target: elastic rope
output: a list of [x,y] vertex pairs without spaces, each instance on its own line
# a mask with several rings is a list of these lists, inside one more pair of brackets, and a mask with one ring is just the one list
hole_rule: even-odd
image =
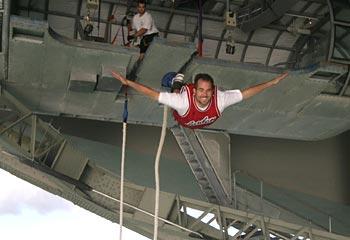
[[159,165],[161,152],[163,147],[166,133],[167,121],[167,115],[168,107],[164,105],[163,117],[163,121],[161,133],[161,136],[159,144],[155,161],[155,182],[156,186],[155,201],[155,205],[154,224],[154,240],[157,240],[158,234],[158,225],[159,205],[159,193],[160,189],[159,172]]

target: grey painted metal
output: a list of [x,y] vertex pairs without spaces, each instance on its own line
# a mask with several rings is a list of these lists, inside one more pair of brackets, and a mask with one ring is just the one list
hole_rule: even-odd
[[[77,20],[81,20],[85,17],[79,15],[67,13],[61,11],[57,11],[51,10],[46,11],[42,9],[38,8],[30,8],[30,11],[44,14],[55,15],[60,16],[77,19]],[[28,10],[27,8],[23,7],[18,7],[18,9],[23,11]],[[95,22],[97,22],[99,18],[93,17],[90,19]],[[109,21],[105,19],[101,19],[100,22],[102,23],[106,23]]]
[[93,71],[89,71],[90,69],[83,66],[72,66],[71,70],[70,71],[70,77],[68,87],[69,91],[88,92],[93,92],[97,83],[97,75]]
[[[281,220],[282,219],[288,219],[282,216],[283,214],[280,213],[276,214],[276,210],[271,210],[271,207],[266,207],[268,206],[261,207],[261,200],[259,196],[256,198],[255,199],[257,200],[252,200],[252,198],[250,197],[246,199],[249,199],[249,203],[248,205],[248,200],[245,200],[246,197],[242,196],[241,195],[239,203],[240,207],[243,207],[240,209],[247,209],[247,207],[252,210],[259,212],[261,212],[261,209],[266,209],[264,210],[268,211],[263,213],[269,216],[270,216],[269,214],[273,214],[271,216],[273,217],[274,216],[276,217],[281,216]],[[246,195],[247,193],[244,191],[239,192]],[[247,203],[244,202],[247,201]],[[254,204],[252,203],[255,202]],[[280,211],[279,209],[278,211]],[[292,220],[288,220],[290,221]],[[291,218],[288,218],[289,219]]]
[[117,67],[112,65],[111,66],[107,66],[103,64],[102,63],[101,70],[101,75],[99,75],[98,81],[96,86],[96,90],[100,91],[117,92],[121,91],[122,85],[120,82],[115,80],[111,74],[111,71],[116,70],[125,76],[126,74],[126,69],[121,67]]
[[330,28],[330,33],[329,37],[330,37],[329,49],[327,57],[328,60],[330,61],[332,57],[334,49],[335,39],[335,31],[334,20],[334,16],[333,5],[331,0],[327,0],[328,8],[329,8],[330,18],[330,24],[331,30]]
[[[338,3],[335,2],[333,6],[333,4],[331,0],[327,0],[327,3],[329,7],[330,11],[330,21],[331,25],[330,40],[330,44],[328,53],[327,58],[330,61],[336,62],[344,64],[349,64],[349,60],[347,59],[338,59],[335,57],[333,57],[334,51],[334,49],[338,46],[337,50],[341,49],[338,47],[341,46],[341,39],[336,38],[336,32],[335,30],[336,26],[350,27],[350,23],[345,21],[340,21],[335,19],[336,11],[334,5]],[[344,7],[348,7],[346,4]]]
[[[314,20],[318,20],[323,17],[322,15],[318,15],[307,14],[302,11],[298,12],[290,10],[283,15],[287,15],[286,16],[298,17]],[[316,13],[317,14],[317,10]]]
[[[293,67],[295,69],[304,67],[307,65],[312,64],[316,62],[325,61],[327,60],[327,54],[329,46],[329,38],[327,38],[325,33],[323,33],[320,30],[325,24],[329,22],[329,14],[326,14],[323,19],[317,22],[310,30],[310,35],[302,35],[295,44],[298,49],[295,53],[300,53],[295,60]],[[305,44],[310,44],[306,49],[305,48]],[[312,40],[315,39],[315,41],[311,44],[310,40]],[[309,59],[312,55],[311,60]]]
[[[233,188],[234,190],[234,205],[236,209],[245,209],[249,208],[251,210],[258,212],[262,212],[266,215],[271,216],[278,216],[283,219],[287,219],[290,221],[295,221],[295,219],[300,219],[296,221],[302,221],[303,217],[298,217],[290,215],[287,210],[279,206],[266,205],[266,200],[262,197],[264,196],[263,189],[263,181],[259,180],[258,181],[260,185],[260,195],[256,196],[249,194],[246,189],[236,185],[236,176],[237,172],[234,172],[233,178],[234,184]],[[307,224],[311,221],[308,219],[303,219]],[[273,215],[277,211],[280,213],[277,215]],[[312,223],[316,226],[320,225],[317,223]],[[184,144],[184,140],[180,139],[179,140]],[[188,154],[192,151],[185,150]],[[196,174],[200,171],[192,171]],[[322,212],[322,211],[318,209],[315,210]],[[251,205],[248,206],[248,201]],[[195,164],[194,167],[198,167]],[[210,212],[213,210],[211,208]],[[300,204],[304,205],[303,203]]]
[[[332,62],[346,65],[349,64],[349,61],[347,60],[336,59],[332,59]],[[343,53],[342,55],[344,55]],[[346,54],[345,55],[346,57]]]
[[[191,233],[195,235],[200,238],[203,238],[203,236],[199,233],[193,231],[189,229],[185,228],[180,225],[174,223],[164,218],[160,217],[158,217],[158,219],[165,223],[167,223],[176,227],[180,229]],[[155,215],[138,207],[136,207],[125,202],[123,202],[123,206],[124,205],[142,213],[148,216],[155,217]],[[92,191],[102,196],[112,200],[116,202],[120,203],[120,200],[112,197],[99,191],[93,189]]]
[[334,20],[334,24],[346,27],[350,27],[350,23],[341,21],[338,21]]
[[[14,107],[13,111],[20,115],[16,121],[8,123],[7,127],[0,132],[0,135],[10,130],[18,134],[12,136],[17,137],[16,141],[10,140],[7,136],[8,141],[17,151],[22,153],[25,156],[33,161],[46,163],[48,167],[52,167],[56,171],[75,179],[79,179],[87,163],[87,159],[69,144],[61,145],[63,138],[58,132],[57,130],[40,120],[28,109],[13,98],[10,94],[4,90],[3,97],[9,102],[10,106]],[[14,127],[22,123],[25,124],[22,130]],[[28,134],[25,133],[25,129],[28,124],[31,130]],[[60,145],[62,146],[58,152],[55,149]],[[33,116],[31,120],[27,121],[26,120],[29,116]],[[41,142],[37,143],[38,137],[42,138]],[[21,140],[25,138],[29,138],[28,141]]]
[[220,37],[220,41],[219,39],[216,49],[216,51],[214,57],[217,58],[218,58],[220,51],[220,50],[222,43],[224,40],[225,35],[227,31],[226,27],[225,29],[223,29]]
[[168,32],[174,16],[175,12],[174,13],[174,8],[172,8],[172,10],[167,21],[166,26],[164,30],[164,38],[167,38]]
[[[241,232],[252,224],[254,227],[248,234],[256,228],[264,229],[262,233],[267,240],[270,232],[277,233],[290,239],[296,236],[302,236],[317,240],[348,240],[349,237],[338,235],[317,229],[307,224],[295,224],[247,211],[242,211],[215,205],[179,196],[173,195],[173,207],[169,216],[175,216],[182,215],[182,218],[187,218],[187,222],[180,224],[183,228],[188,228],[192,225],[195,228],[191,230],[207,236],[213,239],[223,239],[223,232],[228,230],[224,223],[230,222],[229,226],[233,226]],[[81,182],[81,186],[86,185],[86,189],[79,188],[77,189],[71,187],[73,182],[68,182],[62,178],[50,174],[49,172],[39,171],[38,166],[31,164],[27,160],[6,152],[2,148],[0,151],[0,167],[47,190],[67,199],[103,217],[116,222],[118,218],[118,209],[115,208],[115,201],[119,199],[119,194],[114,192],[107,191],[97,184],[94,179],[104,173],[104,178],[110,174],[108,172],[104,172],[97,168],[92,169],[86,173],[86,178]],[[140,199],[144,197],[143,192],[148,189],[130,183],[126,183],[126,202],[130,206],[125,208],[125,220],[126,226],[147,236],[152,235],[149,224],[134,216],[138,212]],[[211,219],[217,219],[218,229],[209,225],[210,221],[206,224],[197,218],[190,216],[180,209],[188,207],[206,212],[210,212],[215,216]],[[165,224],[160,227],[160,239],[178,239],[181,235],[182,239],[192,239],[176,227],[171,227]],[[164,220],[177,224],[177,218],[165,218]],[[228,239],[233,239],[227,233]],[[163,192],[161,195],[168,194]],[[149,229],[145,231],[141,229]],[[97,191],[90,191],[93,189]],[[137,223],[138,227],[134,225]]]
[[[77,39],[78,35],[78,31],[80,33],[80,37],[83,39],[82,29],[81,25],[80,18],[75,18],[74,33],[74,39]],[[77,4],[77,8],[76,13],[77,16],[80,16],[81,13],[82,3],[83,0],[79,0]],[[80,31],[78,28],[80,25],[81,29]]]
[[4,10],[3,8],[2,27],[1,51],[4,55],[4,60],[3,65],[4,63],[3,70],[3,78],[5,79],[0,79],[1,86],[5,86],[5,81],[8,77],[8,73],[9,45],[9,34],[10,16],[10,12],[11,0],[4,0],[3,3]]
[[[252,14],[248,14],[253,16],[247,16],[247,20],[244,19],[243,22],[239,23],[240,24],[240,28],[245,32],[249,32],[255,30],[268,24],[279,18],[293,6],[297,1],[295,0],[288,0],[290,1],[282,0],[277,0],[269,2],[265,2],[265,4],[270,6],[264,8],[261,6],[260,14],[255,14],[255,16]],[[238,11],[238,18],[239,16],[239,9]]]
[[268,66],[272,55],[273,50],[274,50],[277,43],[280,37],[283,33],[283,31],[279,31],[277,35],[273,41],[272,46],[269,50],[269,52],[266,59],[265,64],[267,66]]
[[[246,41],[240,40],[235,40],[236,43],[245,45],[245,47],[254,46],[262,47],[267,48],[272,48],[272,45],[260,43],[252,42],[248,39],[250,39],[253,37],[248,38]],[[169,30],[168,33],[179,34],[186,36],[190,36],[191,38],[190,42],[191,41],[192,43],[195,39],[195,35],[198,30],[196,26],[194,33],[193,31],[193,34],[182,31]],[[214,36],[205,34],[203,34],[204,41],[205,39],[212,40],[221,41],[221,37]],[[275,46],[275,49],[278,49],[290,51],[294,51],[296,50],[290,47],[280,46]],[[252,31],[249,36],[251,35],[253,36]],[[160,28],[159,28],[159,30],[164,30]],[[226,40],[225,38],[222,40]]]
[[[329,18],[330,14],[328,10],[320,19],[319,17],[319,19],[312,29],[311,32],[312,34],[319,30],[325,23],[329,21]],[[328,9],[328,5],[325,3],[326,4],[321,4],[315,11],[315,13],[322,12],[323,7]]]
[[346,45],[347,44],[343,41],[338,41],[338,39],[336,39],[335,42],[335,49],[336,49],[338,54],[339,54],[341,59],[339,59],[339,57],[332,58],[334,59],[334,62],[338,62],[340,63],[347,64],[348,62],[348,60],[347,60],[349,57],[350,56],[347,51],[346,48],[344,48]]
[[211,206],[213,207],[209,208],[204,211],[203,212],[196,220],[197,221],[195,221],[189,225],[189,228],[192,229],[202,221],[204,217],[208,216],[206,215],[213,212],[214,209],[215,211],[215,206]]
[[[173,10],[167,7],[162,7],[149,4],[147,7],[148,10],[153,11],[165,13],[171,13]],[[198,17],[198,13],[194,12],[195,11],[190,11],[175,9],[174,12],[177,15],[187,16]],[[205,14],[203,14],[203,19],[206,20],[210,20],[214,21],[223,22],[225,18],[216,16]],[[111,3],[115,3],[115,1],[111,0],[104,0],[101,2]],[[127,6],[127,3],[121,1],[117,3],[123,6]],[[133,6],[132,10],[135,10],[135,6]]]
[[44,20],[47,20],[48,18],[48,13],[47,13],[49,9],[49,1],[51,0],[45,0],[45,1],[44,5],[45,4],[44,8],[46,13],[44,15]]
[[[23,43],[26,38],[18,39],[11,39],[11,52],[13,56],[11,63],[11,81],[7,82],[12,91],[14,91],[37,112],[53,114],[67,114],[71,116],[112,121],[118,121],[122,105],[114,102],[115,96],[95,92],[83,96],[66,93],[66,69],[70,69],[72,63],[85,63],[99,75],[101,63],[112,64],[117,59],[126,68],[128,72],[132,69],[137,50],[133,51],[105,44],[74,40],[60,37],[52,31],[47,31],[43,25],[40,30],[44,35],[44,44]],[[317,95],[319,90],[324,91],[331,83],[324,81],[307,80],[308,74],[304,74],[307,69],[290,76],[291,81],[285,81],[280,85],[234,107],[228,110],[235,118],[226,115],[218,121],[218,125],[214,124],[213,128],[226,130],[231,133],[255,134],[282,137],[291,137],[301,139],[307,137],[316,139],[318,135],[325,131],[331,134],[330,125],[346,129],[348,118],[342,118],[340,123],[330,115],[326,118],[320,118],[322,125],[317,135],[311,128],[304,129],[301,125],[318,122],[311,120],[309,115],[304,115],[304,113],[294,114]],[[201,72],[207,72],[215,78],[219,86],[228,89],[243,88],[272,78],[280,69],[261,66],[221,61],[210,59],[204,59],[201,63],[193,60],[188,64],[188,68],[193,70],[186,71],[187,81],[195,74]],[[146,59],[139,68],[138,79],[143,83],[159,90],[160,85],[159,81],[166,72],[180,69],[189,59],[195,48],[183,50],[183,45],[159,41],[154,41],[146,55]],[[158,125],[159,121],[158,115],[160,106],[147,100],[131,91],[133,98],[132,104],[136,113],[130,122],[143,124]],[[12,20],[13,27],[25,28],[34,25],[31,23]],[[29,72],[25,64],[25,61],[38,62]],[[48,62],[53,61],[60,63],[54,67],[43,62],[43,55]],[[302,132],[288,129],[293,126],[303,128]],[[42,81],[53,88],[43,90]],[[54,99],[61,101],[64,99],[64,104],[56,105]],[[288,94],[282,97],[278,94],[285,90]],[[148,108],[143,112],[138,110],[144,105]],[[23,78],[21,72],[28,73],[28,78]],[[109,109],[109,111],[100,108],[101,104]],[[272,101],[276,97],[280,97],[281,101]],[[176,56],[176,60],[168,58],[168,56]],[[305,88],[303,82],[307,83],[310,88]],[[87,101],[80,101],[78,97],[82,97]],[[30,52],[30,54],[23,56],[24,52]],[[329,124],[336,120],[337,124]],[[261,127],[252,128],[257,124]],[[32,92],[25,91],[29,88]],[[308,136],[311,130],[312,136]],[[277,126],[281,127],[278,132]],[[299,94],[303,96],[302,101]],[[95,106],[92,111],[91,106]]]
[[219,181],[229,199],[232,199],[232,193],[231,162],[231,155],[230,151],[231,149],[230,138],[229,134],[222,131],[213,131],[203,129],[195,131],[194,132],[195,135],[206,155],[211,167],[215,171],[216,177]]
[[[244,220],[236,215],[241,211],[235,210],[228,212],[226,212],[227,208],[223,207],[219,207],[221,208],[217,208],[219,212],[212,211],[212,212],[215,216],[214,219],[216,218],[220,228],[222,228],[222,223],[221,225],[219,220],[221,215],[223,218],[223,222],[237,222],[236,220],[240,221],[244,223],[244,225],[237,225],[233,223],[234,226],[240,230],[236,236],[229,236],[228,239],[234,239],[242,234],[240,234],[249,228],[252,224],[259,228],[263,229],[263,233],[268,236],[269,231],[280,231],[287,235],[291,238],[295,235],[298,237],[306,231],[304,230],[299,233],[300,229],[304,229],[307,227],[308,231],[312,232],[314,239],[320,238],[314,234],[318,235],[315,230],[311,229],[313,228],[307,225],[295,227],[288,232],[287,228],[291,227],[291,225],[285,228],[272,227],[271,224],[275,220],[270,219],[270,222],[267,218],[257,214],[247,214],[250,216]],[[211,211],[209,210],[213,208],[211,204],[206,205],[206,207],[200,203],[195,201],[184,201],[184,205],[186,202],[186,206],[201,210],[205,212],[211,212]],[[222,231],[215,229],[213,229],[209,235],[215,239],[222,239]],[[208,233],[206,229],[202,227],[201,228],[204,234]],[[199,224],[198,218],[195,220],[194,218],[193,223]],[[181,198],[179,199],[183,200],[186,198]],[[234,214],[237,217],[233,217]],[[322,233],[329,234],[324,232]],[[223,228],[224,230],[227,228]],[[200,218],[203,216],[198,217]],[[269,239],[269,237],[266,238]]]
[[342,87],[340,93],[339,91],[339,96],[343,96],[347,89],[349,85],[350,79],[350,64],[348,67],[348,71],[345,83],[344,84]]
[[105,42],[110,43],[111,43],[111,25],[112,27],[111,23],[112,19],[111,18],[113,14],[113,11],[115,4],[110,3],[108,11],[107,19],[108,19],[105,29],[104,38]]
[[[39,8],[35,8],[31,7],[29,11],[39,12],[45,14],[59,15],[62,16],[82,19],[82,17],[77,15],[56,11],[49,10],[48,12]],[[168,9],[170,8],[166,8],[155,6],[149,5],[147,8],[151,11],[158,11],[164,13],[171,13],[172,10]],[[176,10],[173,12],[177,15],[188,16],[197,17],[197,14],[192,12],[180,10]],[[223,22],[224,18],[220,17],[212,16],[204,14],[202,19],[215,21],[219,22]],[[126,3],[111,1],[102,1],[102,2],[121,5],[122,6],[127,6],[127,4]],[[20,6],[19,5],[18,9],[23,10],[27,10],[29,9],[24,7]],[[101,19],[101,23],[107,23],[107,19]],[[96,21],[98,20],[95,16],[92,21]]]
[[59,156],[61,156],[61,154],[64,148],[67,143],[67,140],[63,140],[59,147],[59,148],[56,155],[53,160],[51,165],[54,166],[55,166],[57,161],[58,161]]
[[348,27],[346,30],[345,28],[345,32],[341,35],[342,36],[336,37],[336,41],[342,41],[343,39],[344,38],[350,34],[350,30]]
[[[169,33],[176,34],[180,34],[186,36],[191,36],[192,43],[195,39],[196,32],[198,31],[198,27],[196,27],[194,32],[193,33],[193,34],[185,32],[186,31],[180,31],[170,30],[166,28],[165,29],[159,28],[159,30],[164,31],[166,35]],[[55,11],[48,11],[48,14],[56,15],[61,16],[73,18],[75,18],[77,22],[78,20],[83,18],[82,16],[69,14],[63,12]],[[271,46],[266,44],[255,43],[247,41],[237,40],[236,42],[240,44],[270,48],[272,48],[275,46]],[[214,40],[220,41],[223,38],[204,34],[203,36],[205,39]],[[277,46],[274,47],[277,49],[293,51],[293,48]],[[40,13],[45,13],[45,11],[36,8],[32,8],[29,10]],[[104,23],[109,24],[108,20],[101,19],[101,22]],[[97,21],[97,19],[93,18],[93,21]],[[24,8],[18,8],[24,10],[26,9]],[[119,24],[117,23],[112,23],[115,24]]]
[[27,113],[27,114],[20,117],[19,119],[12,123],[1,131],[0,134],[1,135],[3,134],[14,126],[26,119],[32,115],[32,113]]
[[195,177],[203,192],[207,198],[209,202],[216,203],[227,206],[231,205],[231,199],[225,192],[224,188],[218,179],[213,168],[212,168],[209,160],[201,146],[196,136],[193,131],[186,129],[181,126],[170,128],[175,137]]
[[[199,27],[198,20],[197,18],[197,23],[194,29],[194,30],[190,36],[190,42],[195,42],[196,38],[196,34],[197,34]],[[205,37],[204,34],[203,37]]]
[[62,152],[61,150],[60,154],[56,154],[55,158],[56,162],[52,163],[51,168],[57,172],[61,173],[73,179],[79,180],[83,173],[86,166],[87,166],[89,159],[83,153],[78,150],[71,144],[66,143],[63,147]]
[[[334,103],[335,107],[339,106],[335,101]],[[343,110],[343,113],[345,109],[346,111],[346,108],[345,108],[341,110]],[[322,103],[324,103],[323,101]],[[341,112],[340,110],[339,112]]]
[[37,119],[36,115],[33,115],[32,118],[31,135],[31,146],[30,151],[32,159],[34,160],[35,154],[35,146],[36,140],[37,124]]
[[[255,212],[262,213],[266,216],[276,216],[278,215],[273,215],[273,211],[276,211],[278,208],[279,213],[278,217],[291,222],[295,222],[296,219],[305,223],[311,224],[315,227],[319,227],[321,229],[326,230],[326,228],[322,226],[322,224],[316,221],[310,220],[310,216],[303,216],[294,212],[295,216],[289,214],[291,211],[277,203],[273,200],[264,198],[264,188],[263,190],[264,181],[253,176],[248,173],[237,170],[233,172],[233,178],[234,184],[233,188],[234,194],[234,205],[236,209],[249,209]],[[242,175],[254,179],[259,184],[260,190],[252,195],[248,193],[252,191],[242,185],[237,184],[237,176]],[[328,217],[331,217],[322,210],[306,204],[306,203],[296,200],[305,209],[311,208],[315,211]],[[266,203],[269,203],[273,205],[267,205]],[[291,196],[289,200],[293,199]],[[250,201],[251,205],[248,205]],[[268,210],[266,209],[271,208]]]
[[[290,66],[292,62],[293,66],[294,70],[297,63],[298,65],[298,59],[292,57],[296,57],[300,52],[300,51],[304,46],[306,42],[307,36],[301,35],[294,44],[292,48],[296,50],[295,51],[290,53],[290,54],[287,61],[288,66]],[[309,8],[312,3],[311,2],[306,3],[301,10],[301,12],[303,12],[308,8]],[[288,27],[293,22],[295,18],[294,17],[287,23]],[[269,54],[271,58],[271,56],[272,52],[273,48],[271,48]],[[276,40],[275,45],[277,42]],[[279,35],[278,38],[280,37]],[[277,39],[277,36],[276,37]]]
[[[74,18],[76,22],[83,18],[82,16],[78,15],[67,14],[67,13],[56,11],[50,11],[46,12],[43,10],[36,8],[32,8],[29,10],[36,12],[42,13],[45,14],[49,14]],[[166,27],[165,29],[159,28],[159,30],[163,32],[164,32],[166,36],[168,33],[184,35],[185,36],[189,36],[191,37],[190,42],[194,42],[196,34],[198,30],[198,23],[194,30],[193,34],[182,31],[168,30]],[[273,48],[272,46],[264,44],[253,43],[248,41],[248,42],[237,40],[237,43],[246,45],[257,46],[265,47],[269,48]],[[222,41],[222,38],[219,38],[215,36],[205,35],[202,36],[206,39],[213,40]],[[282,28],[274,25],[269,25],[268,28],[284,30],[286,30],[286,28],[282,26]],[[292,51],[294,50],[287,47],[274,46],[278,49]],[[103,23],[109,24],[108,20],[103,19],[99,20]],[[176,10],[169,13],[173,14],[179,14]],[[218,19],[213,19],[210,18],[207,20],[218,21],[220,20]],[[190,12],[186,13],[190,15],[184,15],[187,16],[192,16]],[[19,8],[19,9],[26,10],[26,8],[20,7]],[[92,21],[97,21],[97,19],[93,17]],[[112,2],[106,1],[110,4]],[[122,3],[117,3],[122,5],[124,4]],[[165,10],[166,13],[169,10]],[[112,23],[115,24],[119,24],[117,23]],[[157,10],[161,11],[160,9]],[[74,32],[75,34],[75,29]]]
[[[241,59],[240,57],[240,62],[244,62],[245,57],[247,49],[248,49],[249,44],[246,44],[244,47],[243,51],[242,52]],[[247,43],[249,43],[253,36],[254,32],[254,30],[250,32],[249,33],[247,40]]]
[[[101,71],[101,64],[111,64],[118,59],[118,63],[123,64],[127,72],[132,68],[134,56],[137,52],[100,43],[95,43],[83,41],[74,41],[70,39],[59,37],[50,31],[46,32],[45,28],[43,27],[45,45],[23,43],[15,39],[11,40],[13,58],[11,64],[11,79],[8,83],[13,91],[27,100],[29,106],[39,112],[45,113],[68,114],[80,117],[113,121],[119,121],[121,103],[115,103],[115,94],[96,92],[82,96],[66,92],[66,74],[68,62],[84,63],[91,67],[98,75]],[[291,76],[292,81],[285,81],[280,85],[250,100],[230,108],[231,114],[236,113],[233,119],[229,115],[220,119],[221,124],[212,127],[227,130],[231,133],[258,134],[264,135],[268,132],[275,136],[302,138],[309,135],[308,131],[313,129],[301,127],[303,132],[291,130],[285,126],[298,127],[291,122],[302,123],[308,117],[302,114],[294,115],[296,111],[317,95],[319,90],[323,91],[330,83],[323,81],[307,80],[308,74],[300,73]],[[200,61],[196,59],[191,61],[186,70],[187,82],[195,73],[206,72],[212,75],[216,80],[218,85],[228,89],[243,88],[272,78],[279,69],[219,61],[212,59],[204,59]],[[170,70],[178,70],[189,60],[195,49],[188,45],[185,49],[179,44],[174,44],[163,41],[154,41],[146,55],[145,59],[139,68],[138,77],[143,84],[159,89],[161,77]],[[130,93],[133,98],[132,105],[136,112],[129,122],[155,125],[160,124],[158,114],[161,107],[147,99],[131,91]],[[321,133],[332,126],[345,127],[347,118],[343,119],[342,125],[328,123],[336,120],[331,116],[321,119],[327,126],[320,128]],[[39,61],[29,72],[22,67],[25,61]],[[43,81],[50,86],[56,85],[57,87],[44,90],[39,83]],[[30,86],[31,91],[39,93],[29,97],[27,92],[22,86]],[[63,105],[54,104],[54,99],[65,99]],[[23,52],[31,51],[30,60],[26,57],[21,57]],[[268,126],[259,127],[255,130],[249,125],[256,121],[253,126],[268,124]],[[28,79],[23,79],[21,72],[29,73]],[[280,91],[287,91],[289,97],[279,95]],[[42,61],[44,53],[47,59],[44,65]],[[274,101],[276,96],[280,97],[282,101]],[[13,22],[15,28],[17,24],[22,28],[24,27],[18,23]],[[243,76],[243,78],[234,78],[230,76]],[[81,101],[78,97],[82,97],[87,101]],[[280,131],[276,130],[277,125],[281,127]],[[303,82],[311,86],[306,88]],[[293,94],[302,94],[295,98]],[[260,111],[264,108],[270,112]],[[100,108],[100,104],[104,105],[104,109]],[[276,122],[269,124],[267,120]],[[231,121],[237,119],[237,124]],[[57,65],[57,58],[61,59]],[[92,111],[91,106],[96,106]],[[46,55],[46,49],[50,50]],[[32,85],[34,81],[38,85]],[[140,112],[140,108],[146,110]]]
[[238,209],[238,205],[237,194],[237,186],[236,175],[234,172],[233,177],[233,189],[234,195],[233,193],[234,203],[234,208],[237,209]]
[[[80,39],[85,40],[85,37],[82,25],[80,21],[77,21],[75,26],[77,33],[78,33],[79,33]],[[78,34],[74,37],[76,39],[78,39]]]
[[[309,36],[301,35],[294,44],[293,47],[293,48],[297,50],[293,52],[289,55],[287,62],[290,67],[291,63],[293,67],[291,68],[295,68],[296,64],[300,63],[299,62],[299,58],[298,60],[297,57],[300,52],[300,51],[304,46],[308,37]],[[301,12],[305,11],[305,10],[313,3],[309,2],[302,8]],[[293,17],[288,23],[288,25],[292,24],[292,23],[295,18]]]

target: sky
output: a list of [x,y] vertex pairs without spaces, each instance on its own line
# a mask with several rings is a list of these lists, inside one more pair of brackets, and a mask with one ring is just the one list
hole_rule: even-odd
[[[0,239],[13,240],[33,239],[38,240],[49,240],[75,239],[94,240],[98,239],[105,240],[119,240],[119,225],[96,215],[62,198],[45,191],[1,169],[0,170]],[[123,240],[146,240],[150,239],[123,227]],[[197,218],[204,212],[194,209],[188,208],[188,214]],[[208,222],[214,215],[209,212],[201,221]],[[239,230],[230,227],[228,232],[232,236]],[[210,225],[217,228],[219,227],[215,219]]]
[[[109,240],[114,240],[119,239],[119,225],[96,215],[64,199],[43,190],[1,169],[0,170],[0,239],[13,240],[33,239],[38,240],[51,240],[74,239],[94,240],[98,239]],[[123,239],[132,240],[146,240],[147,238],[132,231],[125,228],[123,230]]]

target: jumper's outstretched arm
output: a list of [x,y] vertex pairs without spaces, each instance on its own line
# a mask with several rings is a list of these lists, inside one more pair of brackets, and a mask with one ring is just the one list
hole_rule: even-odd
[[158,101],[159,96],[159,92],[149,87],[144,85],[127,79],[122,75],[118,72],[116,72],[112,71],[112,73],[113,77],[120,81],[122,84],[130,87],[134,89],[138,92],[151,98],[156,101]]
[[263,91],[264,90],[277,84],[282,80],[288,76],[288,72],[284,73],[271,80],[264,83],[253,86],[246,89],[242,90],[243,99],[246,99],[251,97]]

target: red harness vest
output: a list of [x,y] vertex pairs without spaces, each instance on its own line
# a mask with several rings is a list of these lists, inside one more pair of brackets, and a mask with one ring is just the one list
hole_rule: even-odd
[[217,120],[221,116],[217,104],[217,90],[215,86],[214,90],[214,94],[210,102],[205,110],[200,110],[197,106],[195,102],[194,95],[194,84],[188,84],[181,89],[181,92],[186,90],[189,103],[189,107],[186,113],[182,116],[179,115],[177,111],[173,111],[173,114],[176,121],[181,125],[188,128],[194,129],[198,128],[202,128],[211,124]]

